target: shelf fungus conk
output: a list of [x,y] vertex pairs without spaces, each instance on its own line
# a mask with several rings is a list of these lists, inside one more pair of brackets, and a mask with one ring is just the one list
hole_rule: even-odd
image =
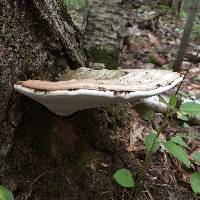
[[141,99],[159,94],[171,89],[184,79],[179,73],[163,70],[153,70],[155,69],[148,70],[142,69],[120,70],[94,70],[87,68],[80,68],[76,70],[70,70],[65,73],[62,78],[61,81],[55,82],[36,80],[19,81],[14,86],[17,91],[38,102],[45,106],[50,110],[60,116],[68,116],[77,111],[87,109],[103,106],[110,104],[114,104],[126,102],[135,102]]

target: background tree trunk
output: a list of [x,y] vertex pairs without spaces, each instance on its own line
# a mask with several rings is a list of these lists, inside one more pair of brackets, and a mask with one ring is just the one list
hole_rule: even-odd
[[107,68],[114,69],[118,68],[118,59],[120,48],[120,42],[123,38],[123,34],[127,31],[125,30],[126,20],[126,15],[125,10],[123,7],[123,0],[115,0],[111,1],[103,0],[89,0],[88,5],[88,11],[87,22],[84,39],[84,45],[88,52],[90,61],[100,63],[104,63]]
[[180,72],[181,71],[181,67],[185,54],[187,51],[189,43],[189,41],[193,26],[199,3],[199,0],[192,0],[191,6],[189,11],[186,23],[183,34],[179,48],[176,58],[176,59],[173,65],[174,71]]
[[86,59],[79,41],[80,35],[78,28],[73,23],[62,1],[58,1],[58,2],[50,0],[3,0],[0,3],[0,112],[0,156],[2,157],[7,154],[11,147],[14,133],[17,129],[21,116],[19,97],[20,95],[15,93],[13,86],[15,82],[19,80],[36,79],[41,79],[54,80],[68,67],[75,68],[85,65]]
[[189,1],[182,1],[181,6],[181,11],[184,12],[188,12],[189,10],[189,6],[190,8],[191,2]]
[[172,8],[177,12],[180,12],[181,4],[182,0],[173,0],[172,4]]

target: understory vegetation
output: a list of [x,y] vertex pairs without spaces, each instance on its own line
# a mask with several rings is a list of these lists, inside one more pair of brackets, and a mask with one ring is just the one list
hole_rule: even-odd
[[[143,182],[147,172],[149,166],[152,161],[152,157],[155,152],[160,148],[161,148],[165,151],[169,152],[171,154],[184,164],[185,168],[188,169],[192,167],[192,162],[195,163],[200,164],[200,151],[193,152],[189,159],[188,152],[191,148],[188,146],[187,141],[190,140],[194,141],[198,135],[195,135],[194,131],[187,123],[187,126],[191,128],[189,133],[175,133],[175,135],[169,138],[164,141],[159,138],[162,133],[166,129],[167,125],[167,119],[172,117],[175,113],[181,121],[182,120],[185,124],[189,120],[188,115],[195,117],[200,117],[200,104],[191,102],[186,103],[181,105],[179,109],[176,108],[177,103],[177,99],[175,95],[171,95],[168,103],[161,95],[160,98],[160,102],[166,104],[168,108],[160,127],[157,128],[156,132],[149,133],[144,140],[144,143],[146,147],[147,154],[145,160],[139,173],[137,179],[133,179],[134,175],[130,170],[126,169],[120,169],[114,174],[114,178],[122,187],[133,188],[131,193],[129,199],[136,199],[142,182]],[[197,194],[200,193],[200,171],[196,171],[191,174],[189,178],[192,190]],[[145,120],[152,121],[154,117],[153,111],[149,109],[146,109],[139,113]],[[190,135],[193,134],[193,136]]]

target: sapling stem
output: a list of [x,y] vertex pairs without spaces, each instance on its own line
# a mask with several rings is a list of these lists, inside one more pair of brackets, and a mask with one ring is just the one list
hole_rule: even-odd
[[155,138],[154,139],[150,149],[147,153],[147,155],[141,169],[135,184],[135,187],[133,188],[129,198],[129,200],[131,200],[133,196],[133,200],[136,199],[138,191],[139,191],[141,184],[143,181],[148,168],[150,163],[151,163],[153,152],[153,148],[155,144],[157,139],[158,139],[161,133],[165,130],[166,126],[166,121],[168,118],[170,114],[170,109],[168,109],[164,119],[163,120],[162,124],[158,129],[156,132],[157,133]]
[[[148,168],[151,162],[153,154],[153,148],[156,142],[156,141],[159,137],[161,133],[165,130],[166,126],[166,121],[171,114],[171,109],[172,108],[168,107],[167,112],[164,118],[161,126],[157,129],[156,133],[157,133],[155,138],[154,139],[150,149],[147,153],[147,155],[140,171],[137,179],[135,185],[135,187],[133,188],[129,197],[129,200],[131,200],[133,196],[133,200],[135,200],[137,196],[137,194],[140,189],[141,184],[144,180],[144,178],[146,174]],[[183,80],[185,79],[190,70],[193,65],[193,63],[191,63],[191,64],[184,75],[184,79]],[[176,96],[179,91],[183,81],[182,81],[178,87],[176,92],[175,94]],[[199,54],[199,52],[197,52],[197,57]]]

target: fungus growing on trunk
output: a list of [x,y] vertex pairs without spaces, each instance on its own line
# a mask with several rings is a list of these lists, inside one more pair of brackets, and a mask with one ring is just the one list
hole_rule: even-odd
[[61,81],[55,82],[36,80],[19,81],[14,86],[17,91],[31,98],[47,107],[50,110],[60,116],[67,116],[72,114],[77,111],[87,109],[103,106],[110,104],[115,104],[129,101],[132,102],[137,101],[146,97],[157,95],[171,89],[183,79],[180,74],[173,72],[161,70],[145,70],[141,69],[123,70],[94,70],[87,68],[80,68],[76,70],[70,70],[64,74]]

